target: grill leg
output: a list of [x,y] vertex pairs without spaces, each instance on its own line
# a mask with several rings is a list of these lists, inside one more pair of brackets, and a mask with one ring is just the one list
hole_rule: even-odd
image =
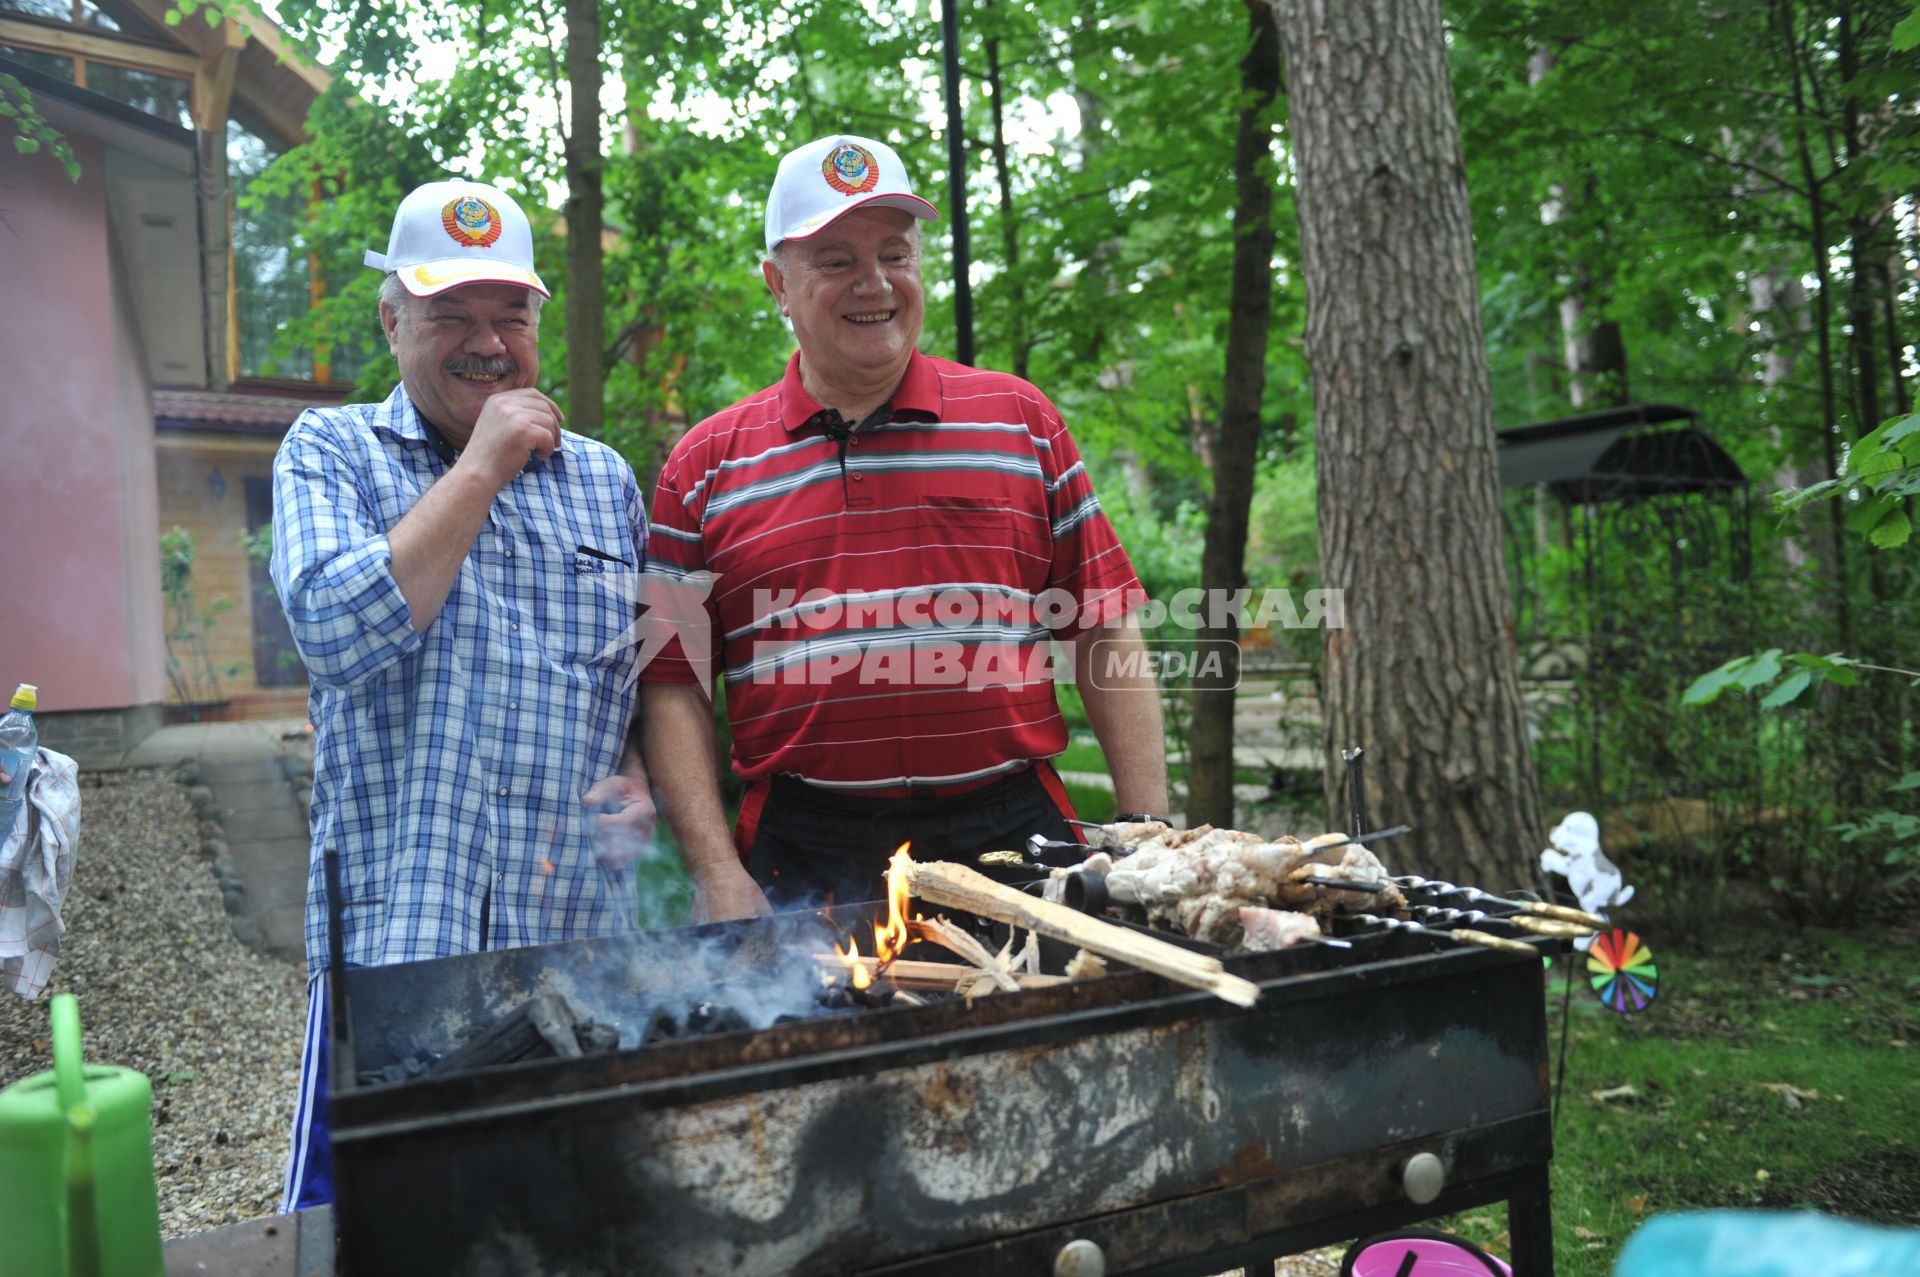
[[1553,1277],[1554,1263],[1548,1168],[1544,1164],[1515,1176],[1514,1189],[1508,1200],[1508,1222],[1512,1249],[1511,1264],[1516,1277]]

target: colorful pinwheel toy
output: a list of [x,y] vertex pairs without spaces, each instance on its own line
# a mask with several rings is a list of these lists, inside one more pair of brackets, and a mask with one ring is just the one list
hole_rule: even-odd
[[1601,1001],[1615,1011],[1623,1014],[1644,1010],[1656,997],[1657,971],[1651,951],[1637,934],[1618,929],[1596,938],[1588,951],[1587,964],[1592,986]]

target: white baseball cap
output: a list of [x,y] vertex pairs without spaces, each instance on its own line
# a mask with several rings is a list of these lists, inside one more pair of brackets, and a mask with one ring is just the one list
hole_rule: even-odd
[[519,206],[509,195],[493,186],[465,179],[423,184],[404,198],[396,212],[386,253],[366,251],[365,265],[396,274],[411,295],[426,298],[469,283],[488,282],[524,285],[548,297],[552,296],[535,271],[531,226]]
[[782,158],[766,205],[766,248],[770,254],[783,239],[804,239],[818,233],[847,212],[863,207],[900,208],[925,221],[940,216],[936,207],[914,194],[906,168],[894,150],[884,142],[842,133],[820,139],[793,150]]

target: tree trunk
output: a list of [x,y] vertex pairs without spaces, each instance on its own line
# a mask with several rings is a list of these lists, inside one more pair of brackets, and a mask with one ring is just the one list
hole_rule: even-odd
[[[1234,159],[1236,189],[1233,268],[1221,414],[1212,452],[1212,490],[1202,552],[1201,583],[1209,601],[1227,598],[1246,588],[1244,561],[1259,442],[1272,292],[1271,266],[1275,240],[1272,213],[1274,183],[1268,111],[1278,91],[1280,62],[1278,32],[1270,0],[1248,0],[1251,44],[1241,64],[1241,100]],[[1189,790],[1186,811],[1189,827],[1204,822],[1232,828],[1234,820],[1233,765],[1235,688],[1239,678],[1239,623],[1234,615],[1215,615],[1210,605],[1201,631],[1189,744]],[[1205,663],[1215,654],[1221,658],[1217,668]]]
[[1460,142],[1450,92],[1439,0],[1279,0],[1307,299],[1307,352],[1315,386],[1321,558],[1323,581],[1344,591],[1344,628],[1328,628],[1325,641],[1326,793],[1339,825],[1347,822],[1341,747],[1367,748],[1368,810],[1375,824],[1411,823],[1415,832],[1390,850],[1394,867],[1498,888],[1533,882],[1543,831],[1518,682],[1502,541],[1492,411]]
[[[1778,0],[1773,9],[1786,56],[1796,128],[1796,151],[1808,203],[1810,252],[1816,282],[1814,326],[1818,350],[1821,409],[1821,445],[1825,479],[1838,476],[1838,411],[1832,347],[1832,297],[1824,180],[1816,174],[1808,135],[1809,116],[1804,85],[1811,73],[1795,25],[1792,4]],[[1840,649],[1852,648],[1852,603],[1844,503],[1830,500],[1827,505],[1834,572],[1830,581]]]
[[[1092,173],[1097,169],[1104,146],[1105,103],[1088,69],[1096,47],[1106,40],[1092,15],[1076,11],[1071,29],[1070,48],[1073,65],[1073,93],[1080,120],[1076,144],[1083,172]],[[1089,296],[1103,299],[1113,292],[1111,260],[1119,248],[1116,240],[1109,238],[1094,245],[1085,267]],[[1082,358],[1095,365],[1101,364],[1105,358],[1108,332],[1105,322],[1098,317],[1087,329],[1088,339],[1082,350]]]
[[[1569,401],[1575,409],[1623,405],[1628,401],[1626,352],[1620,324],[1604,317],[1604,305],[1595,305],[1592,262],[1575,259],[1566,273],[1567,289],[1559,304]],[[1529,86],[1537,86],[1557,65],[1557,53],[1552,47],[1542,46],[1535,49],[1527,64]],[[1549,188],[1549,198],[1540,205],[1542,223],[1551,226],[1565,220],[1565,188],[1557,182]],[[1598,317],[1589,317],[1590,307]]]
[[992,147],[998,186],[1002,248],[1009,292],[1009,340],[1012,348],[1010,368],[1014,375],[1024,380],[1028,377],[1031,343],[1023,278],[1019,270],[1019,242],[1004,121],[1004,91],[999,56],[999,36],[991,34],[984,40],[993,123]]
[[605,343],[602,254],[603,199],[599,100],[602,78],[598,0],[566,0],[567,43],[566,70],[571,101],[569,123],[565,141],[565,165],[569,191],[565,207],[567,230],[566,294],[567,354],[567,428],[597,438],[602,426],[605,370],[603,347]]

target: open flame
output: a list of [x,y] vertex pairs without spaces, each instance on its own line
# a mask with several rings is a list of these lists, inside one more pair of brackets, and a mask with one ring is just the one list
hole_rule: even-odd
[[888,874],[888,913],[884,925],[877,921],[873,924],[874,940],[874,955],[870,960],[859,955],[856,938],[850,938],[848,948],[844,951],[835,943],[834,952],[848,969],[852,984],[858,990],[872,986],[875,971],[894,959],[906,948],[909,938],[906,913],[910,897],[907,881],[907,869],[912,863],[909,854],[910,843],[903,843],[890,858]]

